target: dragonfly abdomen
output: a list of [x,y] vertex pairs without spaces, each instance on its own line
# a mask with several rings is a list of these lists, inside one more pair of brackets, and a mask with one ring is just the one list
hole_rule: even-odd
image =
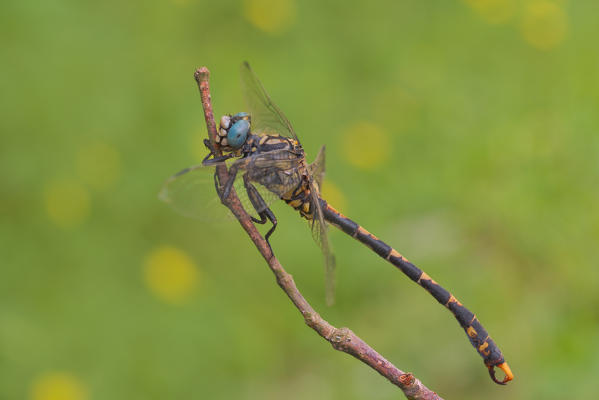
[[281,196],[281,199],[296,210],[300,212],[300,215],[308,220],[312,220],[314,215],[314,211],[311,202],[310,191],[308,186],[306,182],[302,181],[297,187]]
[[[325,201],[321,199],[321,207],[325,218],[328,222],[367,246],[380,256],[395,266],[411,279],[426,290],[441,304],[450,310],[466,333],[471,343],[483,359],[494,381],[498,383],[505,383],[513,378],[511,371],[499,349],[475,315],[465,307],[448,291],[441,286],[426,273],[410,262],[397,251],[359,225],[336,210]],[[495,379],[494,366],[502,369],[506,376],[503,382]]]

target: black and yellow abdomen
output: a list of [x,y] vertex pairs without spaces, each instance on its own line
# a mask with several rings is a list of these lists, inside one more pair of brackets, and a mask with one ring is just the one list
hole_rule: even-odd
[[[426,273],[410,262],[397,251],[362,227],[333,208],[325,201],[321,199],[320,204],[326,221],[367,246],[377,254],[398,268],[408,277],[426,290],[442,305],[449,309],[464,330],[473,346],[483,359],[493,380],[497,383],[504,384],[513,379],[513,375],[500,350],[475,315],[458,301],[452,294],[441,286]],[[496,380],[494,368],[499,367],[505,374],[503,381]]]
[[314,215],[313,207],[311,201],[310,190],[308,184],[305,180],[301,180],[303,181],[295,188],[286,193],[281,197],[285,202],[296,210],[300,212],[300,215],[308,220],[312,220]]

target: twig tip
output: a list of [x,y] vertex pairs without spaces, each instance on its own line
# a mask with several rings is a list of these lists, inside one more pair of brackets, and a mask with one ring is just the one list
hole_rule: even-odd
[[207,81],[209,77],[210,73],[207,67],[203,66],[195,70],[194,76],[195,80],[199,83],[202,79],[202,81]]

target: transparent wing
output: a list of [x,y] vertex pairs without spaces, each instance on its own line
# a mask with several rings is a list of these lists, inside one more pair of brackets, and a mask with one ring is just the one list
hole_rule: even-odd
[[320,247],[324,257],[326,298],[327,304],[331,305],[334,301],[335,289],[335,259],[332,253],[328,238],[328,226],[324,219],[317,193],[318,194],[322,187],[325,173],[325,146],[322,146],[315,160],[308,167],[309,173],[313,176],[314,183],[311,188],[312,198],[312,203],[315,204],[314,220],[310,221],[313,238]]
[[319,191],[322,190],[322,183],[324,179],[325,173],[325,146],[322,146],[314,162],[309,165],[308,168],[309,171],[317,185],[317,188]]
[[271,134],[278,134],[282,136],[293,138],[300,143],[290,123],[284,114],[274,103],[266,92],[263,86],[246,61],[241,65],[241,78],[244,96],[251,118],[251,127],[253,133],[258,135]]
[[[197,165],[184,169],[166,180],[159,194],[159,199],[165,202],[182,215],[207,221],[217,221],[231,216],[229,210],[221,204],[214,175],[216,166],[222,165],[238,170],[233,186],[245,210],[254,217],[275,201],[280,199],[281,195],[292,189],[297,183],[293,180],[288,179],[275,186],[270,183],[281,181],[277,177],[287,171],[293,171],[297,169],[298,159],[280,159],[287,156],[288,151],[283,150],[265,153],[250,157],[240,159],[227,163],[223,162],[209,165]],[[248,196],[243,177],[247,172],[249,182],[258,190],[262,200],[260,207],[256,208]],[[223,187],[226,182],[220,182],[218,186]]]
[[331,249],[328,237],[328,225],[324,219],[323,213],[319,203],[318,191],[312,184],[310,185],[311,203],[315,210],[311,222],[310,220],[312,234],[313,238],[321,249],[324,258],[325,276],[325,297],[327,305],[331,306],[334,302],[336,281],[335,276],[336,261]]
[[214,173],[216,168],[211,167],[207,167],[200,164],[184,169],[167,179],[163,185],[159,193],[159,199],[170,205],[177,212],[187,217],[198,218],[207,221],[215,221],[225,218],[229,218],[231,215],[228,209],[221,203],[216,190]]

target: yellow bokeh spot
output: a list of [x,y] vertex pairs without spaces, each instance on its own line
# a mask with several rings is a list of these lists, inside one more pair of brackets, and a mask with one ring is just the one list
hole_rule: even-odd
[[322,197],[332,206],[336,209],[341,212],[347,213],[347,203],[346,198],[339,188],[331,182],[327,180],[325,180],[321,191]]
[[189,256],[181,250],[170,246],[162,246],[153,250],[146,258],[144,265],[144,276],[146,284],[152,293],[161,299],[171,304],[182,304],[189,300],[196,290],[198,283],[198,270],[196,266]]
[[78,182],[73,180],[50,181],[46,186],[44,193],[45,208],[49,219],[58,226],[64,228],[73,228],[79,225],[89,216],[90,210],[90,197],[88,192],[85,187]]
[[244,14],[245,18],[253,25],[257,28],[267,33],[276,34],[286,31],[295,22],[296,14],[296,7],[295,0],[244,0],[243,4]]
[[375,169],[386,162],[390,155],[390,142],[388,134],[378,126],[369,122],[359,122],[350,127],[343,135],[344,150],[344,154],[350,164],[361,169]]
[[550,50],[554,48],[562,42],[567,32],[567,18],[565,13],[561,6],[553,2],[544,0],[535,0],[527,5],[522,21],[521,26],[522,35],[527,42],[534,47],[543,50]]
[[97,142],[80,148],[77,154],[77,171],[81,180],[95,189],[102,191],[108,189],[118,178],[121,172],[120,152],[113,146],[107,143]]
[[52,372],[41,376],[32,383],[30,400],[84,400],[88,399],[87,390],[84,384],[75,377],[70,374],[61,372]]
[[515,12],[515,0],[464,0],[469,6],[479,14],[482,19],[491,24],[499,24],[507,22],[512,18]]

